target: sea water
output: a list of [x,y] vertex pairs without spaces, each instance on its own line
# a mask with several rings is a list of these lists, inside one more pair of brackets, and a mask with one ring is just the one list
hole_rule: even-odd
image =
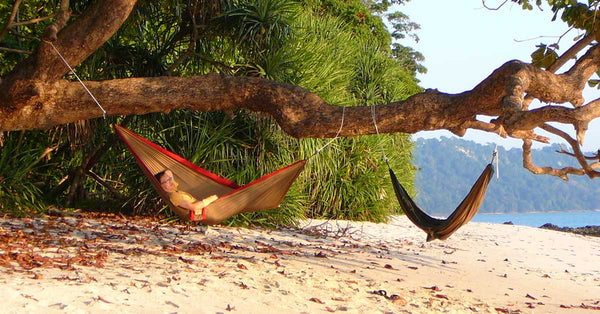
[[522,225],[535,227],[539,227],[547,223],[551,223],[560,227],[571,227],[573,228],[589,226],[600,226],[600,210],[598,211],[556,212],[524,213],[506,214],[493,214],[479,213],[474,216],[472,221],[479,222],[500,223],[511,222],[516,225]]

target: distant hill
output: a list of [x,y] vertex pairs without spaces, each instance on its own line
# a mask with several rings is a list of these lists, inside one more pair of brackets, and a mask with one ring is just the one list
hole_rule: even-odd
[[[499,181],[493,176],[480,212],[493,213],[548,211],[589,210],[600,208],[600,179],[592,180],[586,177],[571,176],[568,182],[554,176],[542,175],[535,175],[522,167],[522,150],[498,147],[500,162],[499,171],[500,177]],[[417,192],[416,201],[427,212],[439,215],[446,215],[454,210],[467,193],[485,166],[491,159],[494,145],[490,144],[484,145],[456,138],[443,138],[441,139],[417,139],[413,153],[414,157],[413,162],[418,169],[416,177],[415,187]],[[532,151],[532,160],[538,165],[549,165],[557,167],[576,165],[572,157],[554,152],[560,147],[556,145]]]

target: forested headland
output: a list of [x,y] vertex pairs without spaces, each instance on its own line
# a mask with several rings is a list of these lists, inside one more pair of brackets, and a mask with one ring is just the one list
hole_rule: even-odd
[[[584,177],[573,177],[567,182],[556,177],[535,175],[522,167],[522,150],[518,148],[507,149],[498,146],[499,164],[499,179],[494,176],[488,188],[485,199],[479,212],[486,213],[514,213],[581,210],[594,210],[600,208],[600,182]],[[487,163],[491,160],[495,145],[490,143],[485,145],[463,139],[444,137],[440,139],[419,139],[415,141],[414,164],[418,168],[416,176],[417,204],[429,212],[447,216],[463,199]],[[535,162],[561,167],[573,165],[571,156],[557,153],[561,148],[556,144],[532,151],[532,157]]]

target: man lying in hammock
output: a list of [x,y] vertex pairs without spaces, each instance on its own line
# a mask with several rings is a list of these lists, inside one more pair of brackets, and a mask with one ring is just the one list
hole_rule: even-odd
[[160,182],[160,185],[164,191],[168,193],[171,202],[176,206],[192,211],[200,211],[214,201],[218,199],[217,195],[212,195],[202,200],[196,200],[193,196],[186,192],[178,190],[178,183],[174,180],[173,173],[169,170],[165,170],[155,175],[156,179]]

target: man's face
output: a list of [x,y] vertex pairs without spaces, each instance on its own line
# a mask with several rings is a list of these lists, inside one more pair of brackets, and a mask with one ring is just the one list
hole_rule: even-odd
[[177,184],[174,179],[173,175],[171,171],[167,170],[160,178],[160,184],[163,189],[164,190],[168,193],[172,193],[176,191],[177,189]]

